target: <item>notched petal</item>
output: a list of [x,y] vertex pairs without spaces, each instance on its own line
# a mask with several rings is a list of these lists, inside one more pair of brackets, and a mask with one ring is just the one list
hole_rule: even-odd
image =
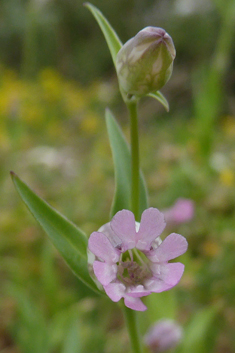
[[[184,265],[181,263],[168,263],[164,264],[153,264],[151,267],[153,274],[157,281],[158,280],[162,281],[166,286],[166,287],[169,286],[168,290],[169,289],[175,286],[180,280],[183,274],[184,270]],[[149,289],[148,287],[145,288]],[[162,289],[165,290],[167,289]]]
[[143,285],[139,285],[137,286],[129,287],[127,290],[127,292],[128,296],[135,297],[135,298],[140,297],[146,296],[152,293],[150,292],[152,291],[150,291],[146,289],[145,289]]
[[125,288],[124,284],[120,283],[121,282],[117,282],[115,283],[111,283],[106,286],[104,286],[104,289],[106,293],[110,298],[112,301],[117,302],[124,296],[125,292]]
[[145,281],[145,285],[146,289],[152,292],[159,293],[168,290],[172,288],[172,285],[165,283],[162,279],[156,278],[152,277],[154,278],[149,279]]
[[188,243],[184,236],[179,235],[181,234],[171,233],[155,250],[151,251],[147,254],[148,258],[153,262],[166,262],[175,258],[185,253],[188,247]]
[[164,214],[157,209],[155,208],[150,208],[146,210],[145,210],[142,215],[140,224],[140,228],[137,234],[137,241],[136,248],[143,251],[147,251],[150,250],[151,244],[162,232],[164,229],[166,225],[164,218]]
[[127,307],[133,310],[140,311],[145,311],[147,308],[140,299],[141,298],[136,298],[128,296],[125,296],[124,298],[124,302]]
[[107,237],[102,233],[97,232],[93,232],[90,237],[88,241],[88,244],[89,250],[99,258],[108,263],[115,263],[119,260],[120,252],[119,250],[113,247],[113,246]]
[[105,224],[99,228],[98,232],[100,232],[104,234],[110,241],[113,246],[118,249],[120,249],[122,246],[122,242],[120,238],[114,233],[110,225],[110,222]]
[[117,265],[115,264],[108,264],[104,262],[96,261],[93,263],[93,267],[95,275],[99,281],[103,286],[106,285],[107,285],[116,278],[117,270]]
[[111,227],[113,231],[122,241],[123,251],[134,248],[135,247],[136,239],[136,230],[134,214],[131,211],[127,210],[122,210],[117,213],[113,218],[110,223]]

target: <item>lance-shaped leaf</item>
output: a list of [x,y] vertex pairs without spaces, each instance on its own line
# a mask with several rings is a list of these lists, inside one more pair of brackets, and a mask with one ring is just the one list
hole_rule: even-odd
[[97,292],[99,292],[95,284],[89,275],[87,261],[87,239],[85,234],[71,222],[33,192],[15,173],[11,172],[12,178],[16,188],[20,196],[35,218],[47,234],[55,246],[77,277],[90,288]]
[[157,100],[163,105],[167,112],[169,112],[169,104],[167,100],[163,94],[159,91],[154,92],[156,93],[149,93],[148,96],[156,99]]
[[95,18],[99,25],[103,33],[110,51],[114,64],[115,68],[116,66],[116,58],[117,54],[121,48],[122,47],[122,43],[119,38],[117,34],[108,21],[101,12],[100,10],[93,5],[89,3],[85,3],[84,6],[86,6],[91,12]]
[[210,332],[214,322],[221,308],[221,304],[214,304],[216,305],[211,305],[198,311],[197,312],[192,319],[188,324],[184,334],[184,339],[181,346],[177,352],[182,353],[199,353],[197,352],[203,353],[212,352],[213,346],[217,337],[216,333],[213,337]]
[[[111,112],[107,108],[106,113],[106,121],[110,143],[114,162],[115,174],[115,192],[111,212],[111,218],[119,211],[123,209],[130,209],[131,191],[131,155],[129,147],[125,138],[119,126]],[[147,192],[144,179],[141,172],[140,179],[140,204],[139,215],[148,207]]]
[[13,326],[12,327],[12,333],[14,337],[15,341],[21,350],[21,352],[28,353],[32,352],[37,353],[51,352],[50,332],[48,328],[48,323],[46,319],[46,316],[43,312],[29,296],[23,288],[15,284],[11,283],[7,288],[9,295],[14,298],[19,318],[19,323]]

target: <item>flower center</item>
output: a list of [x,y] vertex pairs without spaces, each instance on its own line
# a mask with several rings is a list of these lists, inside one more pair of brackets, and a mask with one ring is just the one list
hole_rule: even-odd
[[136,285],[143,284],[143,281],[148,278],[152,277],[152,275],[151,271],[146,263],[142,260],[140,256],[138,256],[137,261],[133,261],[133,255],[131,251],[129,251],[130,257],[131,258],[126,258],[124,262],[120,257],[120,260],[118,266],[118,270],[117,277],[126,285]]

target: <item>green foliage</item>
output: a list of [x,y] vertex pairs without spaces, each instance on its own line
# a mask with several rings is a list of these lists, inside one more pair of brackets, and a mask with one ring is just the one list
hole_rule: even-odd
[[98,291],[88,272],[87,257],[87,238],[83,232],[39,197],[24,183],[12,171],[12,179],[19,194],[35,218],[50,238],[65,260],[72,270],[78,277],[82,281],[93,290]]
[[108,46],[113,60],[114,65],[116,68],[116,58],[118,51],[122,48],[122,44],[115,31],[101,12],[93,5],[89,3],[85,3],[85,5],[91,12],[97,21],[103,33]]
[[[116,58],[117,54],[121,48],[122,47],[122,43],[114,29],[111,26],[108,21],[100,11],[93,5],[89,3],[85,3],[85,5],[91,12],[95,18],[99,25],[101,30],[102,31],[109,49],[112,57],[115,68],[116,68]],[[156,91],[158,92],[148,94],[148,96],[154,98],[160,102],[163,105],[167,112],[169,111],[169,104],[167,100],[164,96],[160,91]]]
[[17,307],[19,314],[20,325],[15,324],[15,327],[12,327],[12,333],[15,337],[22,351],[26,353],[34,352],[37,353],[50,353],[50,334],[47,328],[45,317],[36,304],[31,301],[25,291],[19,288],[13,286],[9,289],[10,295],[14,297],[17,303]]
[[195,117],[196,119],[196,133],[199,144],[199,150],[202,157],[208,159],[210,155],[214,138],[214,134],[215,124],[222,109],[222,104],[224,97],[223,83],[228,69],[231,55],[231,50],[235,32],[234,27],[235,6],[233,1],[226,1],[226,6],[219,1],[215,1],[215,2],[220,10],[220,30],[217,38],[216,39],[216,46],[213,54],[207,64],[203,63],[200,68],[193,73]]
[[215,340],[215,336],[212,342],[211,339],[208,344],[207,338],[212,325],[215,320],[216,316],[218,313],[218,306],[208,306],[207,308],[199,310],[191,321],[188,325],[185,331],[184,339],[181,347],[177,351],[177,353],[189,353],[187,352],[196,353],[206,353],[213,352]]
[[28,353],[32,352],[39,353],[48,353],[52,352],[69,353],[78,353],[83,352],[82,347],[84,339],[81,338],[81,332],[80,321],[78,317],[78,312],[74,308],[69,306],[65,309],[61,309],[58,305],[55,312],[49,319],[45,310],[40,310],[37,304],[28,294],[25,289],[15,285],[11,285],[7,290],[10,296],[15,300],[17,307],[18,318],[13,325],[11,325],[10,330],[22,352]]
[[71,314],[69,325],[67,328],[67,336],[64,342],[63,348],[61,353],[82,353],[82,349],[81,338],[79,334],[79,321],[76,314],[73,318]]
[[[130,150],[121,130],[112,114],[109,110],[106,110],[106,121],[113,158],[115,171],[115,192],[110,216],[112,217],[119,211],[123,209],[130,209],[131,189],[131,165],[130,163],[131,159]],[[140,175],[140,206],[139,215],[147,208],[147,192],[143,175]]]
[[157,100],[163,105],[167,112],[169,112],[169,104],[167,100],[164,96],[160,91],[156,91],[158,92],[148,94],[148,96],[149,96],[156,99]]

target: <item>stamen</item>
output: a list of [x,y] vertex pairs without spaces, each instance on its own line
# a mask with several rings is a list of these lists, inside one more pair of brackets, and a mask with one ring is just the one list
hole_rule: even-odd
[[133,263],[133,255],[132,250],[128,250],[130,257],[131,263]]
[[146,270],[149,270],[149,268],[147,264],[142,258],[138,252],[137,249],[134,249],[136,257],[138,258],[142,265]]

